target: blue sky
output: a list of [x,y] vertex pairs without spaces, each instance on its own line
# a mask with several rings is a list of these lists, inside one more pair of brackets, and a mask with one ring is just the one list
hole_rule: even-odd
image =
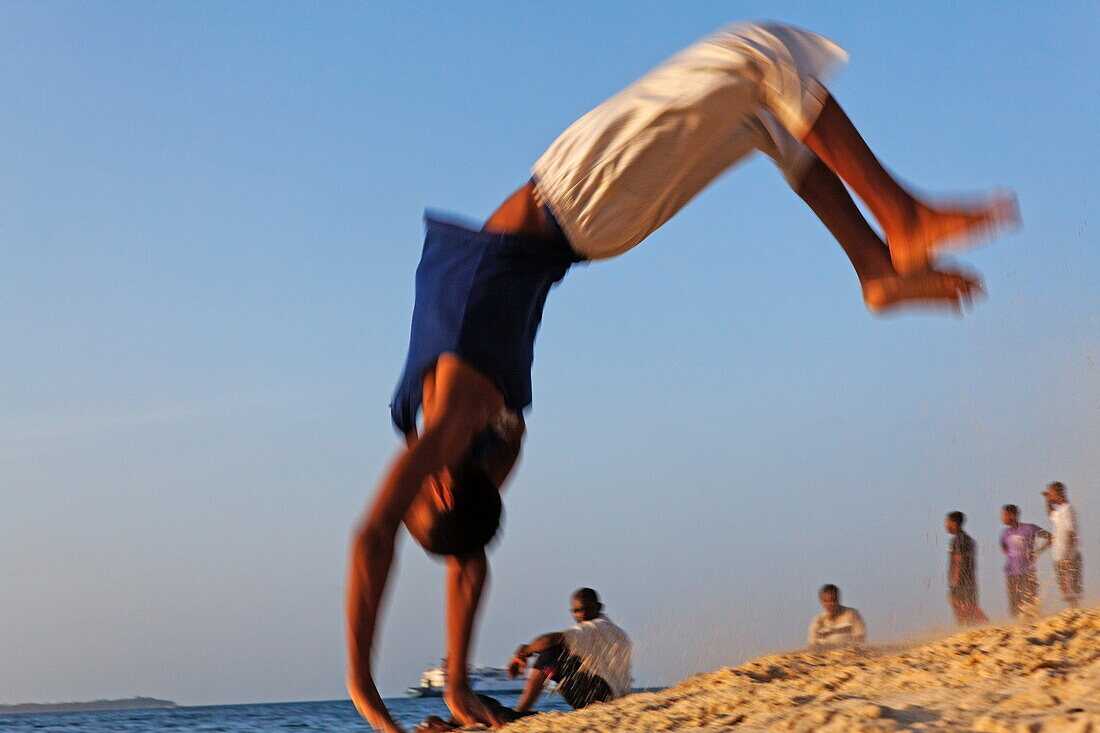
[[[933,194],[1011,187],[1020,197],[1025,228],[961,259],[984,272],[990,297],[963,319],[923,314],[877,320],[866,313],[844,255],[766,160],[752,160],[720,179],[659,232],[623,258],[575,269],[551,296],[537,348],[527,454],[506,498],[507,519],[475,659],[500,664],[519,641],[568,623],[567,594],[591,584],[635,639],[638,682],[657,684],[802,642],[820,583],[837,582],[879,641],[947,626],[943,513],[960,508],[972,516],[986,611],[1003,617],[996,507],[1011,500],[1042,525],[1041,486],[1064,480],[1083,520],[1087,567],[1096,567],[1100,428],[1097,87],[1099,12],[1093,3],[715,3],[4,3],[0,8],[0,439],[0,703],[150,694],[192,704],[343,697],[342,592],[349,529],[397,445],[385,408],[404,358],[424,207],[481,219],[526,178],[530,164],[568,123],[681,47],[736,18],[775,18],[820,31],[853,56],[831,88],[883,160],[904,179]],[[405,542],[377,666],[384,694],[396,694],[442,653],[442,568]]]

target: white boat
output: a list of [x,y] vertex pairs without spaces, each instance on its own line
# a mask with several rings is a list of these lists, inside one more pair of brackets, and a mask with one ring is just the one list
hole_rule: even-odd
[[[515,679],[509,679],[507,670],[503,668],[485,667],[471,667],[468,674],[472,690],[477,693],[488,695],[518,694],[522,692],[527,680],[523,675]],[[406,688],[405,695],[411,697],[441,697],[445,684],[445,670],[442,665],[427,670],[422,673],[419,685]]]

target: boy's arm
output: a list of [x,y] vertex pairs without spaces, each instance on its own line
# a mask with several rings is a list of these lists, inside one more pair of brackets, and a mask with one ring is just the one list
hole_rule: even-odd
[[1035,555],[1040,554],[1044,551],[1049,548],[1052,543],[1052,537],[1051,533],[1044,529],[1036,527],[1036,535],[1046,542],[1040,546],[1035,551]]
[[959,583],[959,577],[961,572],[962,554],[958,553],[953,553],[951,557],[951,565],[949,586],[953,588],[957,587]]
[[387,540],[364,532],[359,534],[353,543],[346,602],[347,608],[347,638],[349,662],[348,688],[356,708],[375,730],[387,733],[400,733],[402,729],[394,722],[384,704],[373,679],[371,656],[374,633],[394,552],[395,535],[391,533]]
[[[455,465],[470,448],[473,438],[503,406],[503,397],[489,379],[454,355],[440,355],[431,380],[425,383],[424,428],[414,442],[405,436],[411,446],[401,452],[388,471],[353,539],[346,606],[349,667],[348,688],[356,708],[376,729],[392,733],[401,730],[388,715],[372,678],[371,655],[375,632],[394,555],[397,531],[425,481],[449,465]],[[457,572],[450,561],[448,630],[454,646],[467,647],[488,566],[483,556],[460,563]],[[463,724],[477,722],[469,712],[470,702],[446,700]],[[458,692],[469,692],[464,669],[459,678],[466,687],[456,686]],[[453,603],[456,592],[465,593],[465,604]],[[465,647],[460,655],[463,666],[466,661]],[[452,654],[452,664],[458,663]]]
[[450,556],[446,557],[447,571],[447,622],[448,652],[446,664],[447,684],[444,694],[445,702],[458,721],[464,725],[486,724],[497,728],[504,723],[473,693],[468,680],[468,657],[475,623],[489,569],[486,556],[483,550],[471,556],[461,558]]
[[858,611],[853,610],[853,632],[856,641],[861,643],[865,641],[866,635],[866,629],[862,618]]

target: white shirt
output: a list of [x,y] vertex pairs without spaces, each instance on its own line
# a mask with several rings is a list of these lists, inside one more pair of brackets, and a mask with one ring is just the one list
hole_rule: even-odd
[[828,95],[820,81],[831,69],[847,60],[847,53],[832,41],[809,31],[778,24],[734,24],[683,50],[573,123],[532,167],[539,194],[556,218],[578,255],[591,260],[619,256],[646,238],[731,165],[757,149],[771,156],[792,183],[797,183],[816,157],[800,141],[811,127]]
[[608,685],[615,699],[629,693],[632,679],[631,666],[631,642],[623,630],[602,614],[592,621],[583,621],[563,632],[563,642],[568,652],[581,659],[580,670],[601,677]]
[[811,647],[818,646],[838,646],[862,642],[865,638],[865,627],[859,612],[852,608],[841,606],[840,613],[834,618],[830,619],[827,612],[823,612],[812,621],[808,631],[808,643]]
[[1070,533],[1077,533],[1077,528],[1075,510],[1069,502],[1065,502],[1054,507],[1050,514],[1053,526],[1051,548],[1052,556],[1055,561],[1061,561],[1073,558],[1077,554],[1070,555]]

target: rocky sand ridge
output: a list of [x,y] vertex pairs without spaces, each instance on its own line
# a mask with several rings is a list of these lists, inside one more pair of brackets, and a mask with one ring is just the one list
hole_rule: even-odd
[[1030,624],[990,626],[917,645],[780,654],[763,657],[741,666],[694,676],[662,692],[633,695],[609,704],[598,704],[574,713],[545,713],[505,727],[506,733],[609,733],[651,731],[715,732],[722,731],[946,731],[1076,733],[1100,733],[1100,610],[1071,610]]

